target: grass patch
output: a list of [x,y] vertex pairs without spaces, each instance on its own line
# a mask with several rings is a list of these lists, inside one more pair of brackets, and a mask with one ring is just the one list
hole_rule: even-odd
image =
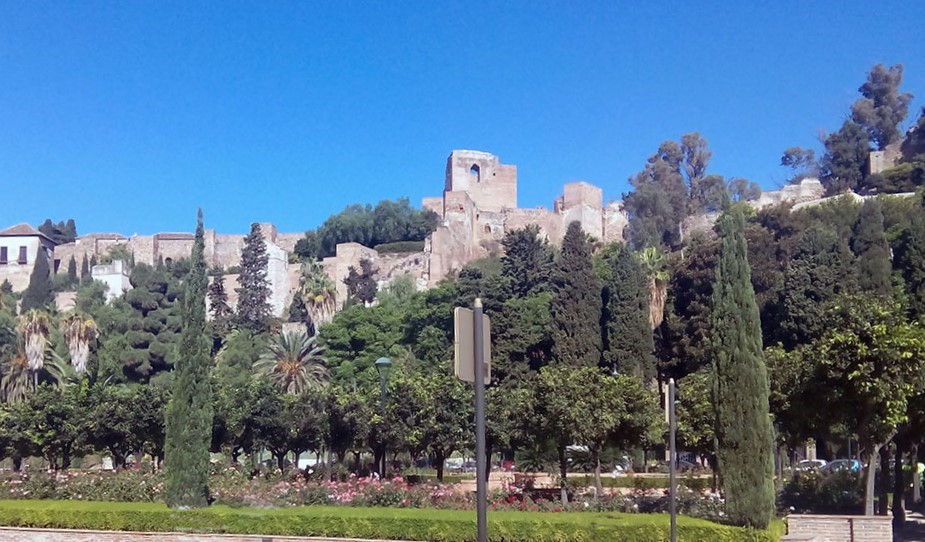
[[[475,512],[426,509],[327,507],[320,506],[277,509],[246,509],[215,506],[200,510],[175,511],[160,503],[122,503],[71,501],[41,501],[14,500],[0,502],[0,526],[136,531],[206,533],[231,533],[288,536],[313,536],[423,540],[438,542],[469,542],[476,539]],[[652,542],[668,540],[669,516],[662,514],[578,513],[555,513],[499,511],[489,513],[489,530],[492,540],[511,542],[598,542]],[[704,520],[682,517],[679,521],[679,537],[686,542],[769,542],[780,540],[776,531],[753,531],[715,524]]]

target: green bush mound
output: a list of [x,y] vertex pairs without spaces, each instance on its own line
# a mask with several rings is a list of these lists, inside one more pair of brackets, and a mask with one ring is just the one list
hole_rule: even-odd
[[[287,536],[307,536],[417,540],[440,542],[469,542],[476,538],[475,514],[471,512],[444,510],[328,507],[297,507],[281,509],[242,509],[214,506],[206,509],[178,511],[169,509],[164,504],[17,500],[0,502],[0,525],[23,527],[164,532],[211,533],[230,533]],[[661,514],[491,512],[489,516],[489,530],[492,540],[511,542],[602,542],[652,542],[668,540],[669,516]],[[740,529],[682,516],[679,520],[679,538],[687,542],[771,542],[780,539],[774,532]]]
[[424,241],[400,241],[396,242],[386,243],[374,245],[374,249],[380,254],[393,253],[410,253],[423,251],[425,243]]

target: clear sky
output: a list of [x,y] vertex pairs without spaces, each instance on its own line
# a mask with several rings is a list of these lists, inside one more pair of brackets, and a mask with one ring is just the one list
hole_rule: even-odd
[[347,204],[406,196],[419,206],[421,197],[441,195],[446,158],[452,149],[486,150],[519,167],[519,206],[550,205],[566,181],[585,180],[603,187],[606,199],[618,199],[659,143],[697,129],[709,142],[714,154],[709,172],[746,177],[772,189],[786,178],[778,157],[789,145],[818,146],[818,132],[839,127],[870,67],[877,63],[906,65],[904,89],[916,94],[914,113],[925,103],[925,2],[812,1],[778,2],[491,2],[248,2],[214,1],[53,2],[0,0],[0,226],[75,218],[79,232],[149,233],[193,230],[197,206],[203,206],[208,227],[229,233],[245,232],[252,221],[273,221],[282,232],[311,229]]

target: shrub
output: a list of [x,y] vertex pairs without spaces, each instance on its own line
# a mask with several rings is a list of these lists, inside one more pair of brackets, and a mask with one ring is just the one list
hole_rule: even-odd
[[863,486],[860,474],[856,472],[844,471],[824,476],[817,472],[807,472],[798,474],[786,484],[779,497],[778,508],[784,512],[830,514],[860,514],[863,510]]
[[398,242],[386,243],[375,245],[374,249],[380,254],[395,253],[406,253],[423,252],[425,243],[423,241],[400,241]]
[[[41,501],[0,501],[0,524],[8,526],[108,530],[203,533],[242,533],[282,536],[307,536],[423,540],[446,542],[468,542],[475,539],[475,523],[471,512],[436,510],[416,510],[315,507],[302,507],[268,510],[241,510],[218,506],[197,510],[176,511],[160,504]],[[646,515],[570,513],[493,512],[489,517],[489,530],[492,538],[513,542],[622,541],[643,542],[667,540],[669,527],[667,515]],[[688,542],[768,542],[777,540],[776,534],[769,531],[756,531],[720,525],[682,516],[679,520],[679,538]]]

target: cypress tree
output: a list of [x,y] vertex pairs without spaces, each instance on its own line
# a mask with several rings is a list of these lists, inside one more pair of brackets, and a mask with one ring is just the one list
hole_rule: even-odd
[[12,294],[13,290],[12,285],[8,279],[4,279],[4,280],[0,285],[0,294],[5,294],[7,295]]
[[166,432],[165,451],[166,474],[165,495],[167,504],[174,508],[201,507],[208,505],[209,452],[213,418],[210,380],[210,346],[206,335],[205,300],[207,285],[206,267],[203,254],[204,242],[202,213],[199,209],[196,236],[190,260],[191,269],[186,278],[186,288],[182,306],[183,327],[172,393],[165,415]]
[[31,309],[43,309],[55,301],[55,299],[48,259],[44,250],[40,247],[37,253],[30,279],[29,284],[23,295],[21,308],[22,314]]
[[375,269],[373,269],[371,260],[367,259],[360,260],[360,272],[353,266],[349,266],[348,275],[343,281],[347,287],[349,296],[354,299],[364,303],[367,306],[374,301],[378,292],[378,285],[374,277]]
[[523,229],[510,231],[506,233],[502,241],[506,253],[502,259],[502,273],[508,280],[511,296],[519,298],[542,292],[548,289],[554,254],[546,240],[542,238],[539,227],[535,225],[529,225]]
[[68,284],[72,286],[78,286],[78,281],[76,258],[72,255],[68,263],[67,274]]
[[910,227],[902,234],[897,249],[896,260],[897,268],[902,271],[911,314],[914,318],[919,319],[925,318],[925,202],[920,201],[913,207]]
[[224,276],[220,274],[214,276],[213,280],[208,289],[208,295],[210,311],[214,321],[227,320],[234,314],[231,308],[228,304],[228,299],[224,284]]
[[92,277],[89,265],[89,261],[86,252],[82,259],[80,273],[80,285],[86,285],[92,281]]
[[891,276],[890,248],[884,232],[884,219],[879,201],[872,198],[865,201],[860,211],[857,221],[854,226],[852,248],[858,259],[858,285],[861,290],[880,295],[888,296],[892,293]]
[[609,279],[605,285],[607,303],[604,309],[604,347],[603,358],[606,366],[622,373],[632,375],[646,382],[652,380],[655,376],[654,340],[649,321],[649,301],[647,281],[642,269],[632,251],[624,247],[614,259]]
[[769,411],[769,381],[763,356],[760,320],[748,264],[744,216],[740,208],[735,207],[723,215],[719,224],[722,241],[720,256],[717,263],[710,318],[709,339],[714,372],[713,397],[716,419],[715,430],[719,468],[725,490],[727,514],[734,524],[763,529],[767,527],[774,512],[775,500],[773,477],[773,436]]
[[558,362],[573,366],[598,366],[601,359],[601,332],[600,325],[602,309],[601,288],[599,280],[593,269],[590,244],[585,233],[578,222],[572,222],[567,230],[552,281],[554,294],[551,308],[553,347],[553,358]]
[[95,254],[93,255],[92,255],[89,261],[90,272],[92,277],[92,268],[96,266],[99,263]]
[[250,234],[245,237],[241,261],[241,270],[237,280],[240,286],[236,291],[239,295],[236,310],[238,324],[256,332],[267,331],[271,310],[268,300],[270,291],[267,275],[268,271],[268,257],[264,240],[259,224],[253,222]]

